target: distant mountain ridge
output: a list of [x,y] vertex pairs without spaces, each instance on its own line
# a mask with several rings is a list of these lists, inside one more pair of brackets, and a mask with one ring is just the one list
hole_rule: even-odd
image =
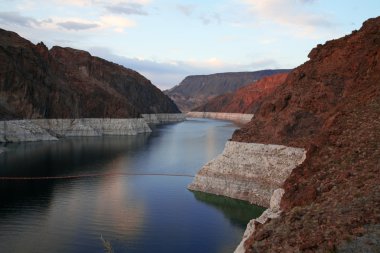
[[290,71],[289,69],[280,69],[272,70],[264,70],[249,72],[233,72],[219,73],[207,75],[194,75],[188,76],[178,85],[168,90],[164,91],[177,105],[182,111],[188,111],[204,104],[211,99],[217,96],[235,91],[240,88],[256,81],[266,76],[281,73],[286,73]]
[[288,75],[287,73],[281,73],[265,77],[255,82],[238,89],[234,92],[218,96],[212,99],[205,104],[194,109],[192,111],[211,112],[241,113],[254,114],[260,105],[259,104],[259,100],[268,95],[272,92],[279,86],[284,83]]
[[146,78],[137,72],[119,65],[91,55],[85,51],[55,46],[49,50],[42,42],[36,45],[12,32],[0,29],[0,119],[33,118],[128,118],[139,117],[144,113],[175,113],[180,112],[175,104]]

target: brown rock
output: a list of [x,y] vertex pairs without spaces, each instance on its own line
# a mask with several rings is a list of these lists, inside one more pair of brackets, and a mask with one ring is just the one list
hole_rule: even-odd
[[[282,200],[281,206],[284,211],[281,216],[257,228],[250,246],[254,252],[325,252],[334,251],[347,240],[354,240],[354,245],[348,246],[365,245],[358,239],[362,236],[371,236],[377,232],[367,231],[367,227],[379,229],[380,220],[380,185],[379,181],[380,167],[380,63],[380,16],[365,22],[360,30],[342,38],[328,42],[324,45],[319,45],[309,53],[310,60],[294,70],[288,76],[284,84],[267,97],[259,101],[260,105],[254,119],[247,125],[234,133],[232,140],[236,141],[280,144],[308,148],[307,157],[303,164],[294,169],[284,185],[285,193]],[[267,231],[271,231],[269,236],[257,240],[257,235],[267,235]]]
[[[194,111],[219,112],[242,113],[255,113],[259,105],[256,101],[258,101],[274,91],[277,87],[283,84],[288,74],[286,73],[282,73],[265,77],[253,83],[243,87],[239,89],[235,92],[222,95],[214,98],[205,104],[201,106],[194,109]],[[287,98],[283,107],[285,107],[287,102],[291,97]]]
[[87,52],[70,48],[54,47],[50,50],[42,43],[35,45],[14,33],[0,29],[0,119],[25,118],[119,118],[138,117],[142,113],[149,113],[180,112],[175,104],[148,80],[138,73],[132,70],[91,55]]
[[183,112],[191,111],[196,108],[204,104],[208,101],[220,95],[234,92],[238,89],[256,81],[264,77],[280,73],[287,73],[290,71],[286,69],[279,69],[275,70],[264,70],[249,72],[235,72],[219,73],[207,75],[200,75],[188,76],[178,85],[169,90],[163,91],[171,97]]

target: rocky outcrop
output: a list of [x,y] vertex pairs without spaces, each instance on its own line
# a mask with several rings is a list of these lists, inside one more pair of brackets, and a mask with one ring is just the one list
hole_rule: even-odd
[[194,180],[188,187],[190,190],[206,192],[229,197],[248,201],[261,206],[268,207],[274,190],[280,187],[287,178],[293,169],[305,159],[305,149],[294,148],[278,145],[269,145],[253,143],[245,143],[229,141],[227,142],[223,153],[205,165],[197,174]]
[[192,109],[202,105],[208,100],[220,95],[236,91],[237,89],[254,82],[264,77],[279,73],[286,73],[290,71],[282,68],[277,70],[265,70],[250,72],[238,72],[220,73],[208,75],[196,75],[187,77],[178,85],[169,90],[164,91],[178,106],[182,112],[187,112],[192,110]]
[[288,74],[286,73],[281,73],[265,77],[251,84],[245,86],[239,89],[232,93],[228,93],[223,95],[218,96],[210,100],[206,103],[192,110],[194,111],[213,112],[243,113],[255,113],[255,112],[259,106],[259,100],[272,93],[276,88],[284,83]]
[[142,116],[147,123],[150,124],[157,124],[166,123],[177,122],[186,120],[186,115],[181,113],[175,114],[176,113],[171,113],[163,114],[165,113],[162,113],[158,114],[142,114]]
[[232,113],[209,112],[208,112],[190,112],[186,113],[187,118],[188,117],[199,118],[205,118],[216,119],[233,121],[239,123],[243,124],[247,123],[252,119],[254,115],[252,114]]
[[14,33],[0,29],[0,119],[59,118],[63,119],[96,118],[138,118],[141,114],[158,113],[179,113],[178,109],[174,103],[147,79],[135,71],[91,55],[87,52],[70,48],[64,48],[55,46],[49,50],[43,43],[35,45]]
[[280,204],[282,213],[278,218],[267,220],[264,224],[256,223],[254,231],[248,234],[243,252],[352,252],[351,249],[359,249],[368,252],[378,252],[378,240],[367,240],[377,236],[380,222],[380,187],[378,177],[380,170],[379,164],[380,148],[380,17],[366,21],[360,30],[342,38],[328,42],[324,45],[319,45],[310,52],[308,61],[291,72],[285,82],[269,96],[262,99],[253,120],[233,135],[233,141],[273,143],[307,148],[307,159],[292,171],[282,187],[285,191]]
[[147,133],[152,131],[148,124],[158,124],[172,122],[179,122],[185,120],[185,115],[181,114],[144,114],[142,118],[114,119],[116,118],[94,118],[72,119],[42,119],[16,120],[0,121],[0,142],[15,142],[34,141],[57,140],[62,137],[85,136],[121,135],[134,135],[142,133]]
[[44,119],[20,120],[0,121],[0,142],[13,142],[34,141],[57,140],[62,137],[83,136],[121,135],[135,135],[141,133],[151,132],[151,130],[143,118],[127,119],[92,119]]
[[42,140],[46,141],[55,140],[59,140],[54,136],[53,136],[45,129],[33,123],[28,120],[12,120],[10,121],[0,121],[0,142],[9,142],[32,141],[38,141]]
[[275,219],[279,217],[281,213],[281,210],[280,205],[282,197],[284,193],[284,189],[280,188],[279,188],[275,190],[274,190],[270,200],[270,203],[269,208],[264,211],[258,218],[250,220],[250,222],[248,223],[245,231],[242,240],[234,252],[235,253],[243,253],[245,252],[246,244],[250,244],[249,239],[250,239],[252,234],[254,233],[256,228],[256,224],[263,224],[270,219]]

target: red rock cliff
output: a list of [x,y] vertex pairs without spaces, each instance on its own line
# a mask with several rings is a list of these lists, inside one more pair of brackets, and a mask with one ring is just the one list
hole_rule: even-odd
[[307,148],[307,158],[303,164],[294,170],[284,185],[285,194],[280,205],[284,211],[280,218],[272,220],[258,228],[245,246],[248,252],[336,252],[379,252],[380,216],[380,145],[380,16],[365,22],[360,30],[342,38],[328,42],[324,45],[319,45],[310,52],[308,61],[290,73],[284,84],[268,97],[262,100],[254,118],[247,126],[235,132],[232,139],[236,141],[282,144]]
[[87,52],[70,48],[54,47],[50,50],[42,43],[35,45],[14,33],[0,29],[0,119],[23,118],[100,118],[104,117],[117,118],[137,117],[142,113],[175,113],[179,111],[174,103],[148,80],[138,73],[132,70],[91,55]]
[[253,83],[243,87],[239,89],[235,92],[226,94],[216,97],[205,104],[201,106],[194,109],[193,111],[218,112],[241,113],[255,113],[259,105],[256,102],[273,92],[277,87],[283,84],[288,74],[286,73],[282,73],[265,77]]

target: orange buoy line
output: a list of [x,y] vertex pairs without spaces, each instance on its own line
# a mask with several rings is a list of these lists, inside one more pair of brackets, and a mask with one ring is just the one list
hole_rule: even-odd
[[0,177],[0,180],[42,180],[63,179],[73,179],[91,177],[113,176],[161,176],[182,177],[194,177],[194,175],[184,174],[159,173],[94,173],[92,174],[68,175],[64,176],[46,176],[26,177],[22,176],[18,177],[10,177],[4,176],[6,177]]

